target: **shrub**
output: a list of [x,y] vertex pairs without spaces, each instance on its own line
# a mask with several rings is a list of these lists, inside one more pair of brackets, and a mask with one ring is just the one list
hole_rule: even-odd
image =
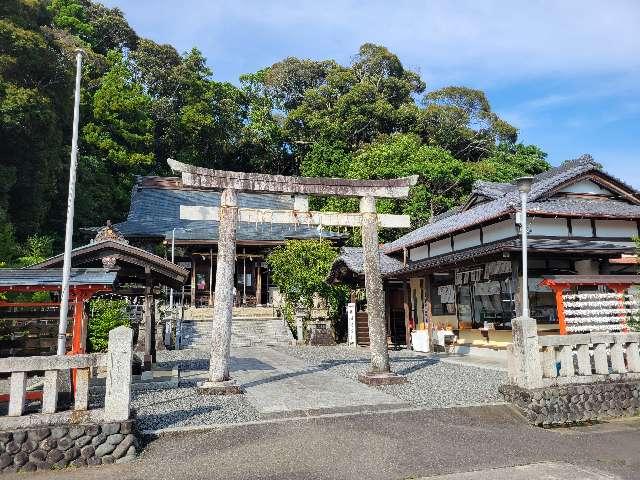
[[107,351],[109,331],[121,325],[130,326],[129,318],[126,310],[127,302],[123,300],[117,300],[97,299],[90,302],[90,318],[88,324],[88,348],[90,352],[102,352]]

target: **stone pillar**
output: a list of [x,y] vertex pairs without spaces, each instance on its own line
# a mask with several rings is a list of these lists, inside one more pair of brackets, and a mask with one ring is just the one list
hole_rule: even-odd
[[378,236],[378,224],[375,197],[362,197],[360,203],[360,210],[362,217],[362,238],[366,296],[371,357],[371,370],[360,375],[359,380],[364,383],[371,384],[385,384],[406,382],[405,378],[397,375],[391,374],[387,342],[387,335],[384,314],[384,301],[383,284],[381,275]]
[[155,316],[153,294],[153,283],[149,266],[145,268],[146,282],[145,289],[143,313],[144,323],[144,352],[143,367],[145,371],[150,370],[152,364],[155,360],[155,323],[154,318]]
[[256,299],[256,306],[262,305],[262,271],[260,266],[257,266],[255,270],[255,277]]
[[[154,363],[155,361],[155,355],[157,355],[157,351],[167,350],[165,343],[165,337],[167,325],[170,321],[170,316],[163,319],[160,311],[158,302],[153,297],[154,319],[155,338],[154,341]],[[172,315],[172,313],[167,314]]]
[[294,312],[295,321],[296,327],[296,343],[300,345],[304,344],[304,325],[305,309],[297,307]]
[[121,422],[129,419],[130,411],[132,369],[132,347],[133,333],[131,329],[123,326],[110,330],[107,357],[107,367],[104,415],[105,422]]
[[536,322],[533,318],[517,317],[512,320],[512,328],[513,342],[510,347],[509,364],[509,375],[511,383],[523,388],[538,388],[542,386],[542,366],[540,357]]
[[211,337],[211,351],[209,375],[209,381],[199,385],[200,393],[213,393],[217,394],[240,393],[239,387],[231,382],[229,372],[233,302],[233,295],[236,248],[236,234],[238,219],[238,209],[237,192],[233,189],[226,189],[222,192],[221,199],[219,229],[218,252],[216,270],[216,299],[214,303]]

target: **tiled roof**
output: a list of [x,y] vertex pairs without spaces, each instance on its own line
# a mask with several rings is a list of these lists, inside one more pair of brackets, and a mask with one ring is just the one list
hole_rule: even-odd
[[507,183],[492,182],[479,180],[473,183],[472,194],[480,195],[484,196],[488,198],[495,199],[500,197],[504,195],[507,191],[511,190],[512,185]]
[[[386,277],[393,277],[403,275],[417,271],[430,270],[435,270],[466,262],[472,259],[476,259],[480,262],[484,261],[483,257],[506,251],[521,251],[521,242],[519,238],[515,238],[483,245],[411,263],[403,268],[383,273]],[[568,240],[564,239],[530,239],[527,250],[531,253],[567,253],[594,252],[604,255],[619,255],[623,253],[631,253],[635,251],[635,242],[593,240],[585,239]]]
[[[100,263],[104,258],[116,257],[119,266],[127,265],[130,272],[149,267],[152,275],[164,285],[180,288],[188,277],[188,271],[184,268],[143,249],[122,242],[109,239],[95,242],[75,248],[71,252],[71,265],[75,267]],[[61,253],[29,267],[31,269],[48,269],[62,267],[65,256]]]
[[[452,215],[448,215],[429,224],[419,228],[388,244],[383,248],[387,254],[459,231],[508,215],[516,210],[520,203],[519,194],[516,184],[501,184],[484,182],[479,185],[480,191],[494,195],[501,191],[502,195],[492,200],[474,205],[468,209]],[[542,214],[542,199],[552,190],[575,178],[590,172],[597,172],[637,196],[637,192],[633,188],[614,178],[601,172],[600,167],[588,154],[577,159],[566,161],[559,166],[535,176],[532,184],[529,200]],[[628,211],[635,212],[635,207],[629,204],[630,209],[622,208],[623,202],[611,201],[605,201],[612,206],[613,215],[624,218],[636,215],[626,215]],[[560,199],[552,199],[544,203],[550,203],[550,207],[562,208],[567,214],[571,213],[571,203],[578,200]],[[585,209],[593,207],[587,207],[586,203],[575,206]]]
[[[341,247],[339,256],[334,262],[327,278],[329,282],[336,282],[344,281],[345,276],[353,277],[354,275],[358,277],[364,274],[364,264],[362,247]],[[396,259],[385,254],[380,251],[380,264],[382,276],[403,268],[403,263]]]
[[565,198],[554,198],[540,202],[534,202],[527,205],[527,212],[532,213],[566,215],[578,216],[581,215],[593,217],[637,218],[640,218],[640,205],[634,205],[623,202],[611,200],[596,200]]
[[[338,259],[344,262],[347,267],[354,272],[360,274],[364,273],[363,264],[363,251],[361,247],[342,247],[340,250],[340,255]],[[403,263],[400,261],[381,252],[380,253],[380,264],[382,275],[399,269],[403,267]]]
[[[31,286],[50,287],[60,286],[62,282],[62,268],[38,269],[30,269],[0,269],[0,287],[21,286]],[[112,285],[116,279],[116,272],[106,271],[101,268],[72,268],[69,281],[70,286],[93,285]]]
[[[114,226],[126,237],[143,237],[170,238],[174,229],[177,240],[218,240],[218,221],[180,220],[179,210],[181,205],[214,207],[220,205],[220,192],[183,189],[170,183],[161,187],[156,179],[148,186],[139,186],[149,184],[144,178],[133,188],[130,211],[127,220]],[[325,238],[341,238],[340,234],[324,230],[320,232],[313,226],[286,224],[258,224],[241,222],[238,226],[237,237],[238,241],[282,241],[286,238],[316,238],[320,235]],[[263,209],[293,209],[293,198],[289,195],[238,193],[239,207]]]

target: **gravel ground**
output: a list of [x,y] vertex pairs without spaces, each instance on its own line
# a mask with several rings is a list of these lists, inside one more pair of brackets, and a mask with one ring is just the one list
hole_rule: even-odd
[[[378,387],[382,390],[415,405],[434,408],[504,401],[498,391],[498,386],[506,382],[506,373],[500,371],[455,364],[441,361],[436,357],[431,357],[405,350],[390,352],[392,370],[408,377],[409,382],[402,385]],[[282,346],[276,347],[281,351],[302,359],[329,372],[356,379],[358,374],[368,368],[370,356],[367,349],[339,345],[334,347]]]
[[136,409],[139,428],[143,430],[224,423],[233,423],[250,421],[258,419],[258,413],[248,401],[241,395],[226,396],[204,395],[198,394],[193,386],[182,386],[178,387],[135,392],[132,401],[132,407]]
[[[241,395],[226,396],[202,395],[197,393],[193,382],[181,381],[179,387],[158,389],[142,391],[134,391],[132,401],[132,407],[136,409],[140,429],[158,429],[187,426],[244,422],[258,419],[258,413],[250,403]],[[157,368],[179,368],[182,372],[190,370],[208,370],[208,352],[196,350],[182,350],[180,351],[164,351],[158,352]]]

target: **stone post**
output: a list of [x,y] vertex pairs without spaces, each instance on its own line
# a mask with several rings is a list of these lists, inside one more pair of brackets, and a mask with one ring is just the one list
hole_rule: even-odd
[[294,315],[295,317],[296,328],[297,344],[302,345],[304,344],[304,318],[306,312],[304,308],[296,307]]
[[133,332],[129,327],[121,326],[110,330],[107,357],[107,367],[104,418],[105,422],[121,422],[129,419],[130,409],[133,351],[132,351]]
[[233,304],[233,297],[236,245],[236,234],[238,219],[238,203],[236,189],[226,189],[222,192],[220,209],[218,251],[216,270],[216,295],[213,312],[211,339],[211,350],[209,376],[209,381],[199,384],[199,392],[204,393],[223,394],[240,393],[240,388],[230,381],[229,371]]
[[535,319],[522,317],[517,317],[512,320],[512,328],[513,342],[510,348],[509,365],[509,378],[511,383],[522,388],[537,388],[542,387],[542,367],[539,349],[537,330],[537,325]]
[[145,267],[145,289],[143,313],[144,325],[144,348],[143,369],[147,371],[151,370],[152,363],[155,361],[155,317],[153,291],[153,282],[150,269],[149,267]]
[[375,198],[370,196],[360,198],[360,210],[362,217],[362,237],[364,270],[371,357],[371,371],[359,375],[359,380],[364,383],[377,385],[382,384],[407,382],[405,378],[391,373],[389,359],[386,328],[383,285],[380,267],[380,257],[378,239],[378,222]]

